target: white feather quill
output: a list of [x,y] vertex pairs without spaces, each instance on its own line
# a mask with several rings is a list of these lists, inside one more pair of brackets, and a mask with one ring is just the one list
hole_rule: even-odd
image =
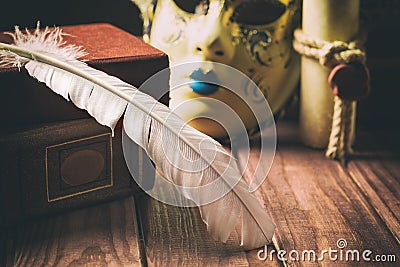
[[[124,113],[124,128],[128,136],[146,151],[164,177],[174,183],[185,197],[195,202],[199,207],[202,218],[209,232],[214,239],[226,242],[241,217],[242,220],[241,245],[246,249],[253,249],[271,242],[275,226],[257,200],[249,191],[248,186],[241,177],[234,158],[215,140],[189,126],[184,122],[167,107],[161,104],[153,98],[139,91],[134,87],[112,76],[90,67],[77,59],[85,54],[82,48],[65,44],[62,40],[62,33],[60,28],[39,30],[39,26],[33,33],[20,31],[17,27],[13,36],[15,45],[11,45],[0,43],[0,65],[11,65],[19,67],[25,67],[30,75],[43,82],[55,92],[70,100],[78,107],[86,110],[100,123],[113,129]],[[208,201],[218,194],[222,195],[216,201]]]

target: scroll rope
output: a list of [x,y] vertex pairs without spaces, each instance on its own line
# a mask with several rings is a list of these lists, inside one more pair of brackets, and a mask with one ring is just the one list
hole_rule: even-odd
[[[366,57],[365,52],[359,49],[365,41],[366,33],[361,33],[355,40],[348,43],[340,41],[329,42],[306,35],[301,29],[296,29],[294,35],[293,48],[301,55],[315,59],[323,66],[331,69],[337,65],[342,63],[347,64],[357,62],[365,65]],[[335,96],[334,101],[334,108],[331,132],[327,149],[325,155],[329,158],[335,159],[345,163],[347,155],[352,153],[352,145],[354,141],[356,109],[356,101],[351,101]]]

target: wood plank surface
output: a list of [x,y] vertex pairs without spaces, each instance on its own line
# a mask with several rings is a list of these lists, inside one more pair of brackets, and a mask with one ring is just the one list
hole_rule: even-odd
[[[400,248],[392,234],[364,196],[343,167],[337,162],[325,158],[323,151],[310,149],[303,146],[298,139],[297,129],[296,125],[279,122],[278,127],[278,147],[272,168],[266,180],[255,194],[270,214],[277,226],[275,237],[277,241],[275,245],[288,253],[293,250],[297,251],[300,255],[299,260],[291,260],[287,254],[288,263],[294,266],[363,266],[380,266],[378,262],[352,261],[347,261],[345,256],[334,261],[330,260],[326,253],[323,261],[311,261],[302,259],[302,253],[308,250],[316,251],[318,259],[323,250],[336,250],[346,252],[350,250],[357,250],[361,253],[365,250],[372,250],[372,256],[379,255],[394,255],[398,261],[400,254]],[[238,155],[242,168],[246,169],[246,177],[251,177],[257,163],[259,153],[256,145],[251,151],[249,162],[245,161],[239,149]],[[338,240],[345,241],[346,247],[340,249],[337,244]],[[385,262],[381,266],[396,266],[395,263]],[[291,256],[298,256],[294,252]]]
[[370,133],[366,132],[359,135],[356,150],[348,165],[348,170],[350,175],[368,200],[400,244],[400,143],[398,139],[399,132],[388,135],[387,133]]
[[[378,137],[368,134],[365,140],[361,132],[356,154],[346,167],[325,157],[323,151],[310,149],[302,145],[298,138],[296,123],[279,122],[277,126],[278,132],[278,145],[274,162],[267,178],[255,195],[277,225],[273,245],[247,252],[238,247],[241,226],[237,227],[226,244],[211,240],[197,208],[181,208],[162,203],[143,193],[121,200],[44,218],[15,226],[9,229],[2,229],[0,247],[0,266],[274,266],[396,266],[400,258],[399,231],[400,153],[400,141],[393,141],[386,137]],[[237,154],[241,166],[245,171],[245,178],[249,180],[258,162],[258,146],[254,143],[249,161],[245,161],[241,149]],[[362,253],[370,249],[371,263],[362,260]],[[396,262],[383,262],[371,261],[380,255],[391,261],[396,257]],[[287,252],[283,257],[289,261],[281,261],[278,256],[278,249]],[[325,252],[323,261],[319,260],[323,251],[328,249],[336,260],[329,259],[329,251]],[[346,242],[344,247],[338,247],[338,241]],[[316,260],[310,251],[316,251]],[[289,257],[298,255],[298,261]],[[382,140],[383,145],[375,141]]]
[[[144,240],[148,266],[250,266],[252,262],[257,262],[253,255],[249,255],[245,253],[239,245],[240,241],[239,233],[240,231],[240,224],[231,235],[227,243],[225,244],[213,240],[208,234],[197,207],[178,207],[162,203],[144,194],[136,200],[140,223]],[[275,267],[280,266],[276,260],[271,266]]]
[[7,238],[7,266],[67,266],[71,267],[80,266],[141,266],[141,258],[139,253],[137,228],[133,196],[122,200],[116,201],[101,205],[73,211],[68,213],[47,217],[39,220],[19,225],[8,231]]

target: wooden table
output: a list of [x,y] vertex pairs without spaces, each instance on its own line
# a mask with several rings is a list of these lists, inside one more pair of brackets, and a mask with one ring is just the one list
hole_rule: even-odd
[[[267,249],[266,254],[258,249],[246,253],[237,247],[239,229],[232,234],[226,245],[210,240],[196,208],[179,208],[163,204],[143,194],[116,201],[44,218],[17,225],[3,231],[0,246],[0,266],[284,266],[400,266],[400,141],[396,140],[399,135],[393,132],[384,131],[372,133],[364,130],[359,132],[355,155],[346,167],[334,161],[325,158],[323,151],[315,150],[303,146],[298,139],[297,124],[283,121],[278,123],[278,148],[272,168],[266,180],[255,194],[277,225],[274,241]],[[246,176],[252,173],[257,157],[257,147],[253,147],[250,163],[246,168]],[[279,254],[271,250],[288,252],[284,256],[288,261],[279,261]],[[325,249],[324,261],[314,261],[312,251],[316,251],[316,258],[320,257]],[[377,262],[375,256],[392,261],[394,256],[398,262]],[[295,257],[297,252],[300,260],[290,260],[289,255]],[[362,253],[370,259],[370,263],[363,260]],[[329,248],[331,257],[338,256],[336,260],[329,260]],[[361,261],[352,260],[358,253]],[[237,156],[241,159],[240,150]]]

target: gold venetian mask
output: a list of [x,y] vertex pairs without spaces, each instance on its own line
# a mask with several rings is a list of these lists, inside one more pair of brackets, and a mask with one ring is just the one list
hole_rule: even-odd
[[[211,98],[224,103],[236,112],[248,130],[256,128],[258,124],[251,107],[252,103],[256,104],[266,98],[273,113],[279,113],[296,89],[299,77],[299,58],[293,53],[291,48],[293,31],[299,20],[299,14],[300,0],[157,0],[133,0],[141,10],[144,23],[144,39],[152,45],[166,53],[169,57],[171,66],[191,62],[199,62],[188,66],[184,72],[175,73],[172,67],[171,80],[183,78],[197,80],[202,77],[210,77],[217,80],[225,74],[213,70],[213,65],[201,62],[208,61],[226,64],[240,71],[252,79],[260,90],[250,90],[244,85],[241,90],[245,91],[238,94],[221,86],[205,83],[189,83],[171,89],[171,96],[170,107],[185,120],[190,122],[192,126],[216,138],[222,137],[227,133],[218,121],[226,121],[225,114],[204,100]],[[245,102],[239,95],[247,97]]]

